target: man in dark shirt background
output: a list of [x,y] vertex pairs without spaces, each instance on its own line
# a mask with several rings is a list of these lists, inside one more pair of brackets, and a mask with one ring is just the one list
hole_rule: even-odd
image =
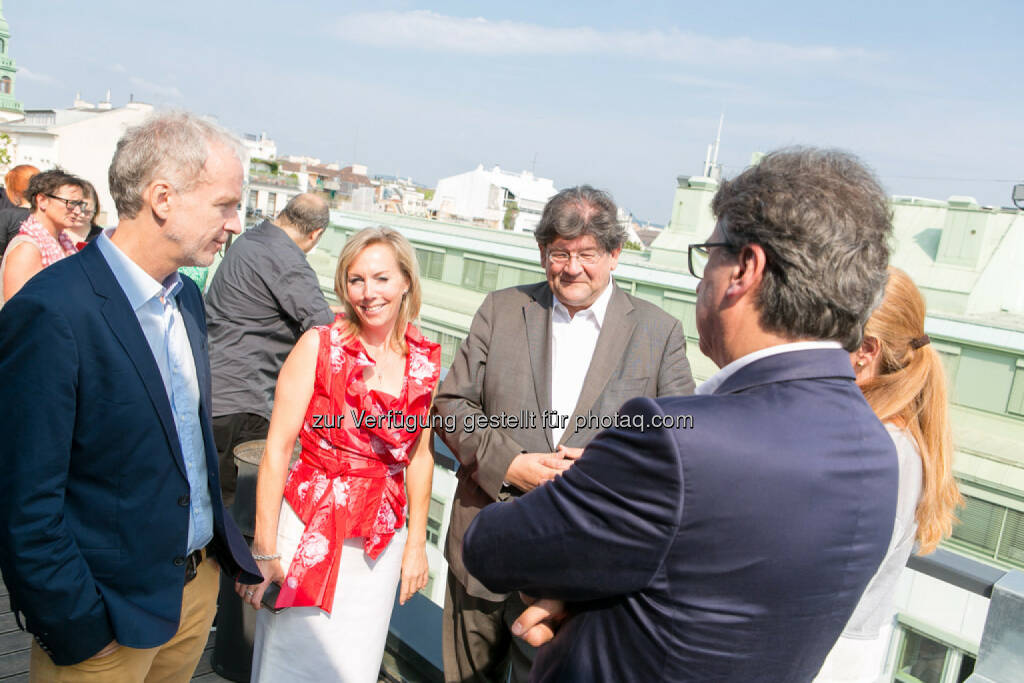
[[246,231],[232,244],[215,273],[206,297],[213,389],[213,430],[219,457],[221,483],[225,504],[230,507],[236,487],[236,469],[233,459],[233,447],[246,441],[266,438],[278,373],[285,359],[302,333],[314,326],[332,323],[334,315],[320,290],[317,276],[304,255],[315,246],[329,224],[329,208],[322,198],[309,193],[296,196],[284,208],[275,222],[266,221]]

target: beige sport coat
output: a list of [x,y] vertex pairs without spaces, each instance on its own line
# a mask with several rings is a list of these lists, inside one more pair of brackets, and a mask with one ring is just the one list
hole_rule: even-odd
[[[502,484],[512,458],[523,452],[554,452],[550,429],[542,428],[543,411],[551,409],[551,311],[553,296],[547,282],[504,289],[488,294],[474,317],[471,327],[435,397],[434,405],[440,416],[454,415],[456,430],[440,435],[459,460],[458,481],[444,554],[454,575],[473,596],[500,602],[506,596],[489,591],[468,573],[461,558],[464,532],[482,507],[522,492]],[[571,447],[584,447],[600,430],[600,417],[611,418],[626,400],[639,396],[652,397],[693,394],[694,384],[685,352],[685,339],[680,322],[655,305],[627,294],[612,282],[614,288],[575,411],[559,443]],[[504,427],[466,430],[467,419],[474,423],[479,416],[520,417],[517,427],[508,418]],[[536,418],[533,426],[526,422],[531,414]]]

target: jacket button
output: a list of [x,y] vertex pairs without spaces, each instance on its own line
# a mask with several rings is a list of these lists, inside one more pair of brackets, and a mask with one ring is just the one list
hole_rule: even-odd
[[190,502],[190,497],[187,493],[181,496],[180,496],[178,500],[178,504],[183,507],[187,507]]
[[175,566],[179,566],[179,567],[184,565],[186,560],[183,556],[179,556],[174,558],[173,563]]

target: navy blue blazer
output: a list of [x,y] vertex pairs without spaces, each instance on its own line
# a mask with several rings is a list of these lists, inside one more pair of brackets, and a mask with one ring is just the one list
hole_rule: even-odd
[[[0,467],[6,486],[0,501],[0,564],[14,611],[24,614],[25,625],[58,665],[74,664],[91,656],[112,640],[134,648],[155,647],[171,639],[178,627],[185,574],[190,490],[169,401],[155,360],[133,310],[96,244],[91,244],[78,254],[62,260],[33,277],[0,311]],[[177,299],[192,347],[200,391],[200,408],[214,521],[213,550],[221,569],[249,584],[261,579],[244,539],[222,505],[211,421],[211,385],[203,304],[198,287],[186,278]]]
[[[530,681],[810,681],[818,671],[886,551],[893,530],[899,470],[894,445],[855,384],[848,354],[840,350],[819,349],[784,353],[757,360],[729,377],[713,395],[630,400],[619,413],[635,427],[607,430],[593,440],[580,459],[566,474],[518,499],[484,508],[466,534],[463,554],[468,570],[493,591],[521,590],[530,595],[568,600],[575,615],[537,655]],[[659,428],[660,420],[690,416],[693,428]]]

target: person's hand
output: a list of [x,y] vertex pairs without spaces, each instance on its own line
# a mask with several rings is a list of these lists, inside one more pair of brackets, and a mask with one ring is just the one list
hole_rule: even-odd
[[120,644],[116,640],[113,640],[89,659],[98,659],[112,654],[120,648]]
[[554,479],[559,474],[571,465],[571,461],[556,457],[554,453],[521,453],[515,457],[510,464],[505,476],[505,481],[525,492]]
[[272,580],[281,585],[286,577],[279,559],[262,561],[258,560],[257,564],[264,579],[262,583],[255,585],[243,584],[236,581],[235,588],[236,592],[244,601],[256,609],[260,609],[263,594]]
[[564,601],[552,599],[541,599],[535,600],[523,594],[519,594],[528,607],[516,620],[511,627],[511,632],[533,646],[538,647],[552,640],[555,633],[569,616]]
[[568,447],[560,444],[556,449],[556,455],[557,455],[574,462],[582,456],[584,449],[581,447]]
[[559,469],[560,473],[565,471],[579,459],[583,452],[583,448],[567,447],[563,445],[559,445],[556,449],[555,453],[543,459],[542,464],[555,469]]
[[421,541],[417,543],[407,541],[403,554],[401,570],[401,589],[399,599],[400,605],[404,605],[413,595],[427,585],[429,577],[428,563],[425,548],[425,542]]

